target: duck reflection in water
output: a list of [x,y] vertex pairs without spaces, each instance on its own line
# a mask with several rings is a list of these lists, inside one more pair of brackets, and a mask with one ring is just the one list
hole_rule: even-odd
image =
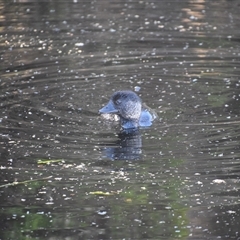
[[118,139],[115,143],[105,145],[105,147],[103,151],[103,153],[108,159],[115,160],[137,160],[141,158],[142,148],[142,139],[139,130],[134,130],[130,131],[121,131],[118,135]]
[[145,105],[137,94],[131,91],[126,90],[124,91],[118,91],[113,94],[110,99],[106,106],[99,110],[99,111],[104,119],[112,121],[119,121],[121,126],[121,131],[118,136],[119,140],[112,146],[107,146],[105,151],[105,155],[109,158],[114,159],[123,159],[130,160],[139,159],[141,154],[142,141],[140,132],[139,131],[139,127],[148,127],[152,125],[152,121],[157,117],[156,113]]

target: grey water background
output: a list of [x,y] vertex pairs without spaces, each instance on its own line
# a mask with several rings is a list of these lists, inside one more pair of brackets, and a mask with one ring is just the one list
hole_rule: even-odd
[[[154,1],[54,1],[7,1],[0,0],[0,165],[1,169],[0,186],[0,239],[195,239],[240,239],[240,182],[240,149],[239,145],[240,133],[239,101],[240,91],[240,5],[238,0]],[[106,103],[113,92],[122,89],[136,90],[146,104],[157,112],[159,117],[151,127],[129,135],[121,133],[119,126],[103,122],[97,111]]]

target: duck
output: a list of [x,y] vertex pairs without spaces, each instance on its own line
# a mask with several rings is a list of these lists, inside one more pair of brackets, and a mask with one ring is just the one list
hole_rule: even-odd
[[151,126],[154,119],[156,119],[157,115],[155,112],[144,104],[141,99],[135,92],[128,90],[118,91],[113,93],[108,103],[104,107],[99,110],[99,112],[103,117],[104,119],[116,121],[120,121],[120,124],[123,129],[136,129],[140,127],[147,127]]

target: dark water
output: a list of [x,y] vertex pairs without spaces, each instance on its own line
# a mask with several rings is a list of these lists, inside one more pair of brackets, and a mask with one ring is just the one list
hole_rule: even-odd
[[[1,224],[0,239],[236,239],[240,239],[240,145],[240,104],[240,5],[238,0],[194,1],[39,1],[7,1],[0,0],[0,108],[0,159],[1,173],[0,204]],[[122,89],[133,89],[141,87],[138,93],[146,104],[157,112],[159,117],[149,129],[141,129],[135,134],[122,135],[118,126],[106,124],[98,115],[98,110],[103,106],[114,91]]]

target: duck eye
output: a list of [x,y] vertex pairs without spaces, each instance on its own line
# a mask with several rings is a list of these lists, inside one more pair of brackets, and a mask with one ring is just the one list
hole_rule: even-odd
[[116,99],[116,103],[118,106],[121,102],[122,101],[118,99],[117,101]]

